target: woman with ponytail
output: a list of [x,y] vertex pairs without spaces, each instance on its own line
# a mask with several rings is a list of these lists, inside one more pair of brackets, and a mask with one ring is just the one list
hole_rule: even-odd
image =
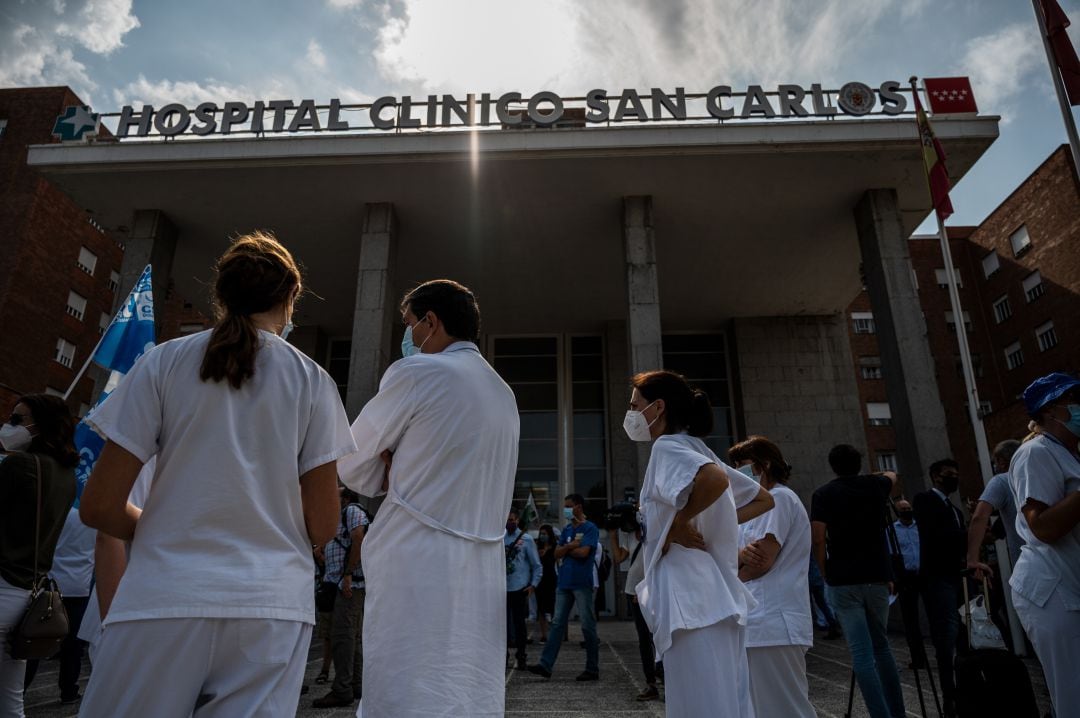
[[728,456],[739,470],[751,477],[772,495],[775,505],[773,510],[740,526],[739,576],[746,584],[757,604],[750,612],[747,627],[747,654],[752,702],[757,716],[789,716],[793,718],[814,718],[816,713],[808,698],[805,655],[813,640],[813,625],[808,602],[808,555],[811,550],[811,533],[808,515],[800,499],[787,485],[791,471],[778,446],[764,436],[751,436],[729,449]]
[[[146,716],[239,715],[294,716],[297,706],[314,616],[312,546],[329,542],[338,523],[336,460],[356,450],[335,383],[318,365],[284,341],[301,287],[300,271],[288,250],[269,234],[257,232],[236,239],[218,261],[214,289],[217,318],[215,329],[163,343],[144,354],[111,395],[87,420],[108,439],[80,501],[82,521],[104,534],[131,543],[126,569],[108,586],[100,585],[104,628],[82,710],[81,716]],[[142,511],[128,501],[129,494],[143,464],[156,457],[152,482]]]
[[766,512],[774,505],[770,494],[750,479],[721,461],[702,439],[712,430],[713,414],[706,394],[691,387],[681,375],[666,371],[651,371],[634,376],[630,407],[623,426],[632,441],[653,442],[640,499],[643,517],[645,576],[636,589],[640,607],[652,633],[656,650],[665,667],[666,715],[686,718],[753,715],[750,700],[744,628],[753,600],[738,578],[738,524]]

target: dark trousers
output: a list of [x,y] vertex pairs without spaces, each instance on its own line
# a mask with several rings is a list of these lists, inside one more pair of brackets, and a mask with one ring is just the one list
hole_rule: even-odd
[[656,655],[651,633],[644,618],[638,603],[628,597],[629,602],[634,621],[638,639],[639,653],[646,682],[650,686],[655,686],[658,667],[662,672],[662,665],[655,662]]
[[926,656],[920,624],[919,607],[919,587],[917,574],[913,572],[904,572],[897,583],[898,597],[905,634],[912,660],[915,666],[920,666],[926,664]]
[[921,580],[921,593],[927,616],[938,669],[944,706],[950,709],[955,705],[955,686],[953,664],[960,624],[958,610],[959,577],[946,577],[924,576]]
[[508,622],[511,629],[510,637],[515,648],[515,656],[518,661],[524,661],[526,657],[527,634],[526,623],[528,612],[528,593],[524,590],[506,592]]
[[351,596],[347,599],[339,589],[335,600],[330,634],[332,655],[334,667],[334,680],[331,687],[331,693],[339,698],[350,701],[362,694],[363,659],[362,642],[365,589],[352,589]]
[[[76,638],[88,603],[88,596],[78,597],[63,596],[62,601],[68,616],[69,630],[60,647],[58,654],[59,668],[58,685],[62,698],[69,698],[77,696],[79,692],[78,684],[85,642]],[[39,660],[27,660],[24,688],[31,684],[38,668]]]

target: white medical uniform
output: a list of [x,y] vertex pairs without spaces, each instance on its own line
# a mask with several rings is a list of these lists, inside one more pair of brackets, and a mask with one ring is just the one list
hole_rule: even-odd
[[455,342],[440,353],[415,355],[395,362],[383,376],[378,394],[363,408],[352,428],[360,452],[337,463],[342,482],[365,497],[380,493],[385,468],[379,454],[388,449],[394,452],[387,498],[374,520],[361,548],[367,586],[363,638],[365,670],[363,696],[357,715],[373,718],[406,718],[440,716],[502,716],[504,711],[505,649],[505,558],[503,548],[506,514],[511,504],[518,449],[519,421],[515,397],[471,342]]
[[97,431],[144,462],[157,457],[153,481],[132,542],[128,564],[105,621],[96,663],[80,712],[80,716],[188,716],[197,704],[199,716],[280,715],[295,713],[314,613],[312,552],[304,518],[299,476],[356,450],[335,383],[317,364],[272,333],[260,331],[254,376],[236,390],[226,382],[201,381],[199,371],[210,336],[208,331],[163,343],[144,354],[108,399],[87,418]]
[[[728,716],[753,717],[745,650],[745,623],[755,600],[737,576],[739,530],[735,508],[750,502],[761,489],[756,482],[723,463],[699,438],[683,433],[662,436],[653,443],[640,500],[646,528],[644,551],[645,578],[636,586],[640,607],[651,630],[658,657],[665,662],[666,714],[683,718]],[[726,471],[730,488],[692,521],[705,540],[706,550],[692,550],[673,543],[666,555],[662,555],[662,548],[677,512],[686,504],[699,468],[712,462]]]
[[63,597],[87,597],[90,592],[94,569],[94,550],[96,531],[81,522],[77,508],[70,508],[64,526],[58,539],[53,561],[49,574],[56,582]]
[[806,510],[796,494],[786,486],[778,484],[770,490],[775,502],[774,508],[740,526],[740,546],[745,546],[771,533],[782,547],[769,572],[745,584],[758,604],[749,613],[747,624],[747,657],[749,668],[751,696],[757,716],[782,716],[794,718],[814,718],[816,713],[808,699],[805,654],[813,643],[812,622],[808,601],[807,560],[811,547],[810,525]]
[[1015,609],[1043,667],[1048,687],[1058,718],[1080,717],[1080,681],[1076,681],[1076,667],[1080,662],[1080,526],[1074,526],[1070,532],[1052,544],[1043,543],[1033,534],[1021,510],[1030,498],[1051,507],[1080,489],[1080,461],[1052,436],[1040,435],[1020,446],[1010,463],[1009,478],[1018,511],[1016,521],[1017,534],[1025,541],[1010,580]]

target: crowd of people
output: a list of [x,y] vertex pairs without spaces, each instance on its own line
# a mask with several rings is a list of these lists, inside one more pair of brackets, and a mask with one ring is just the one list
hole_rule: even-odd
[[[578,493],[564,497],[562,530],[547,523],[534,536],[512,501],[519,437],[515,396],[479,352],[480,309],[470,290],[448,279],[423,283],[403,297],[403,352],[350,427],[332,378],[284,340],[303,289],[300,271],[287,249],[269,234],[255,233],[236,239],[219,260],[214,288],[219,314],[215,329],[163,343],[147,352],[87,421],[108,441],[80,497],[75,478],[74,420],[63,400],[40,393],[20,397],[0,433],[0,635],[14,630],[40,577],[50,573],[61,585],[72,633],[59,649],[61,700],[77,702],[83,638],[89,642],[93,671],[80,705],[81,716],[282,716],[295,714],[313,640],[323,656],[315,707],[357,706],[360,717],[503,715],[507,650],[515,667],[549,680],[576,610],[584,639],[585,663],[577,681],[600,679],[597,597],[602,552],[601,531]],[[792,470],[776,442],[752,435],[720,457],[702,439],[713,430],[709,398],[677,373],[657,369],[633,376],[624,431],[652,448],[630,530],[608,530],[611,557],[625,570],[624,592],[637,632],[646,687],[638,700],[665,699],[668,716],[813,716],[805,668],[817,612],[829,638],[845,637],[859,689],[871,717],[906,715],[898,670],[887,636],[890,597],[897,593],[916,669],[926,667],[918,606],[926,612],[945,713],[954,715],[959,701],[953,661],[960,635],[959,594],[965,569],[980,579],[994,572],[981,555],[991,514],[999,513],[1013,560],[1010,598],[1046,675],[1057,717],[1077,715],[1080,685],[1069,678],[1080,630],[1080,380],[1060,372],[1036,380],[1022,395],[1033,424],[1026,442],[1004,442],[994,449],[997,475],[972,507],[970,523],[955,501],[960,466],[949,458],[929,465],[930,488],[905,500],[896,473],[865,474],[858,449],[840,443],[827,456],[836,478],[814,491],[808,512],[791,487]],[[5,653],[0,660],[0,716],[18,716],[34,667]],[[540,658],[529,665],[527,616],[536,612]],[[385,496],[374,515],[361,497]]]

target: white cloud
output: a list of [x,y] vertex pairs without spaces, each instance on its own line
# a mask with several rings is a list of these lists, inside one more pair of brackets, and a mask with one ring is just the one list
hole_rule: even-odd
[[245,86],[228,84],[209,79],[202,83],[194,81],[171,81],[167,79],[151,81],[141,74],[135,81],[113,91],[113,99],[119,105],[134,105],[149,104],[159,108],[164,105],[176,102],[192,108],[203,102],[215,102],[220,105],[229,101],[240,101],[249,102],[274,96],[273,87],[269,93],[261,93]]
[[327,0],[327,3],[331,8],[340,9],[354,8],[363,5],[365,0]]
[[1025,78],[1045,63],[1045,56],[1036,30],[1028,22],[1016,22],[994,33],[976,38],[967,43],[965,53],[961,63],[961,72],[970,77],[976,99],[981,111],[1001,114],[1004,121],[1008,121],[1018,96],[1026,88]]
[[8,32],[0,35],[0,87],[66,85],[71,87],[84,102],[92,103],[92,95],[97,85],[88,75],[86,66],[75,58],[70,48],[58,46],[54,37],[27,24],[15,24]]
[[64,22],[57,27],[57,33],[74,39],[92,52],[99,54],[109,54],[122,46],[123,35],[140,26],[139,19],[132,14],[132,0],[88,0],[78,12],[74,14],[74,23]]
[[306,55],[307,61],[314,67],[318,69],[325,69],[327,62],[326,56],[319,43],[314,38],[309,41]]

